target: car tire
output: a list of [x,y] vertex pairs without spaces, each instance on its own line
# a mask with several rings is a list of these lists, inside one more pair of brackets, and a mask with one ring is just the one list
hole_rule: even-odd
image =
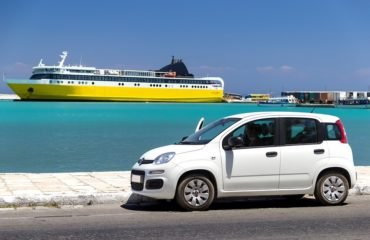
[[206,177],[202,175],[197,174],[193,174],[187,176],[180,181],[176,193],[176,201],[179,206],[184,209],[188,211],[200,211],[207,210],[214,200],[215,192],[213,183]]
[[326,205],[338,205],[343,203],[346,199],[348,195],[349,189],[349,184],[347,178],[340,173],[334,172],[328,172],[319,177],[316,185],[315,192],[315,197],[321,204]]

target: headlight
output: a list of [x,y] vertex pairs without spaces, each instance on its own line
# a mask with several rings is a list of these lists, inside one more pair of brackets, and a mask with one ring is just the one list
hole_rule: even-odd
[[175,152],[170,152],[162,154],[155,158],[154,162],[153,163],[157,165],[162,164],[168,163],[176,154]]

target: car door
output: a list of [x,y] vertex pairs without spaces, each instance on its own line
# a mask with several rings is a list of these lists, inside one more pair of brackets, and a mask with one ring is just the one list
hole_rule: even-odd
[[282,144],[281,149],[281,164],[279,190],[305,189],[310,188],[313,183],[313,175],[315,167],[320,164],[323,159],[328,158],[329,154],[327,147],[327,143],[320,136],[320,124],[316,119],[306,118],[283,118],[281,121],[281,127],[282,131],[281,140]]
[[[230,139],[236,138],[243,139],[243,143],[230,149],[222,146],[221,151],[223,170],[223,186],[225,191],[250,191],[273,190],[277,190],[279,181],[280,153],[280,149],[277,144],[278,140],[277,132],[278,123],[278,119],[272,118],[261,119],[246,123],[230,133],[223,139],[222,144],[224,146],[228,146]],[[258,143],[251,145],[250,135],[249,128],[257,128]]]

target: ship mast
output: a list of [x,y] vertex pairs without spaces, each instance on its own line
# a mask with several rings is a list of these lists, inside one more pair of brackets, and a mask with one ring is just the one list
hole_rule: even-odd
[[59,63],[59,67],[62,67],[68,54],[68,52],[67,51],[63,51],[62,54],[61,56],[60,54],[61,60]]

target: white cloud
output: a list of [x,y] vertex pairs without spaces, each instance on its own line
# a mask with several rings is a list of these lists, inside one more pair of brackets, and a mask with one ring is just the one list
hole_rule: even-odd
[[280,68],[281,71],[285,73],[291,72],[295,69],[291,66],[287,65],[282,65]]
[[295,69],[294,67],[287,65],[283,65],[279,67],[271,66],[267,66],[257,67],[256,70],[257,72],[264,73],[289,73],[294,71]]
[[3,69],[6,71],[12,72],[17,71],[23,71],[27,69],[29,70],[31,69],[32,71],[32,67],[27,64],[21,62],[17,62],[11,65],[4,66]]
[[274,71],[276,69],[272,66],[265,66],[261,67],[257,67],[256,69],[258,73],[259,72],[263,73],[270,72]]
[[29,77],[32,71],[32,66],[29,65],[21,62],[20,62],[13,63],[15,64],[4,66],[0,66],[0,73],[3,73],[5,76],[10,77]]
[[365,68],[359,69],[355,71],[355,74],[360,77],[370,77],[370,66],[369,68]]

